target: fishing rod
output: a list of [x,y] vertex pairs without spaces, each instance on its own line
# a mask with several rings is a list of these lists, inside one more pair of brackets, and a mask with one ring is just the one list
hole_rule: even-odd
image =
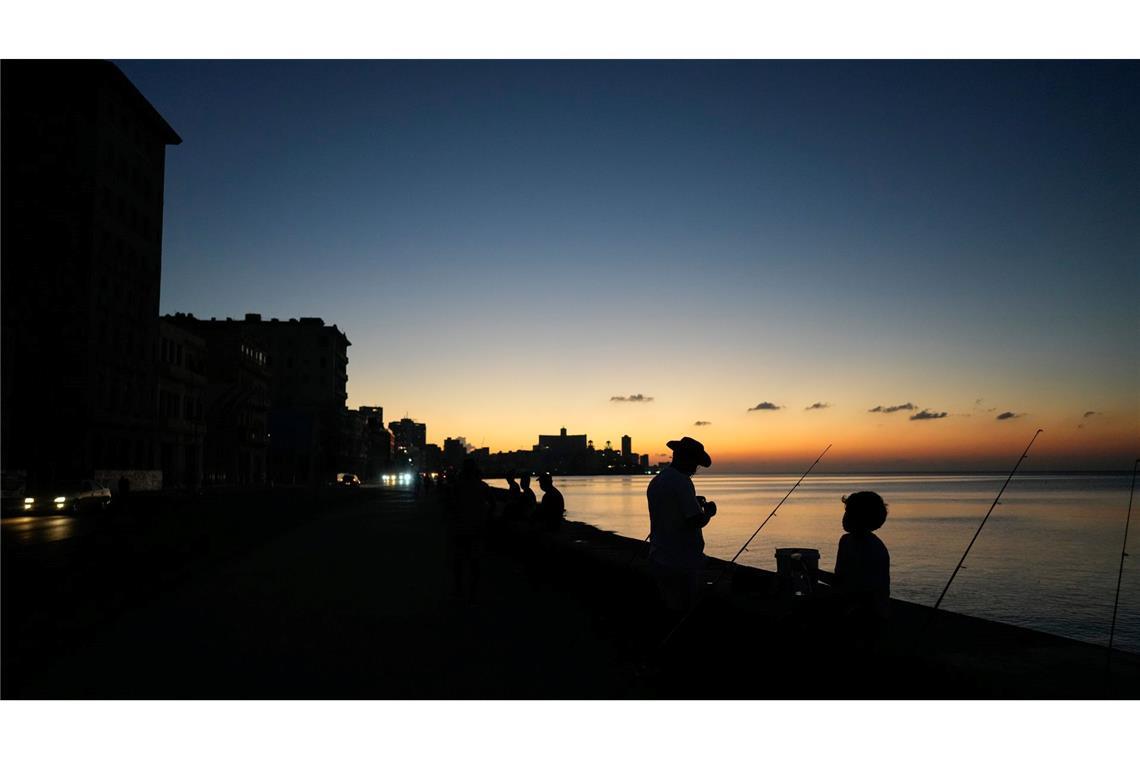
[[1110,676],[1115,627],[1122,576],[1125,558],[1129,555],[1126,552],[1129,528],[1137,470],[1137,466],[1140,465],[1140,458],[1134,462],[1123,542],[1118,572],[1118,577],[1116,587],[1106,662],[1106,677]]
[[652,533],[650,533],[640,542],[635,547],[626,565],[627,568],[631,567],[640,554],[641,552],[642,546],[650,541]]
[[934,605],[933,610],[937,611],[957,574],[962,567],[968,554],[1000,499],[1006,488],[1022,462],[1027,458],[1029,450],[1043,429],[1038,429],[1006,479],[962,556],[958,562],[945,587]]
[[737,559],[746,549],[768,522],[771,519],[775,516],[780,507],[791,495],[823,457],[831,447],[830,442],[819,456],[797,481],[750,537],[740,548],[714,581],[711,585],[715,585],[727,571],[729,566],[734,565]]
[[[711,591],[740,556],[768,522],[774,517],[779,509],[787,500],[833,445],[830,442],[817,458],[779,502],[772,511],[724,567],[712,582],[707,585],[706,592]],[[669,632],[659,645],[658,649],[663,649],[677,632],[690,619],[696,608],[695,604]]]

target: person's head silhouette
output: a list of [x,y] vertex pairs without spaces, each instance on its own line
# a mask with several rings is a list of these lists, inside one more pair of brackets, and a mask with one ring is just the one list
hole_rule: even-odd
[[539,486],[544,491],[549,491],[553,486],[551,473],[541,473],[538,478]]
[[711,458],[705,450],[702,443],[690,437],[686,436],[681,439],[667,442],[666,446],[673,451],[672,466],[690,476],[694,474],[699,466],[711,467]]
[[878,493],[867,491],[851,493],[842,499],[845,509],[842,524],[845,531],[849,533],[868,532],[875,531],[884,524],[887,517],[887,505]]
[[519,479],[520,485],[523,490],[530,490],[530,481],[531,479],[529,474],[522,474]]

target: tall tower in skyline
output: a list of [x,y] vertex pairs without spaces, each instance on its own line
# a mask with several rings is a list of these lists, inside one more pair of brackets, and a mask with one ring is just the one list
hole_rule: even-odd
[[626,434],[621,437],[621,453],[623,460],[630,461],[632,454],[632,440],[630,435]]

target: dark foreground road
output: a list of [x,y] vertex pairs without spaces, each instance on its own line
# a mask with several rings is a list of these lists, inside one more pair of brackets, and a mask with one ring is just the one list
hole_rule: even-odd
[[224,698],[621,697],[629,687],[629,653],[598,633],[598,611],[553,588],[532,566],[492,552],[484,559],[483,595],[475,606],[452,598],[441,512],[434,502],[418,503],[406,493],[365,489],[353,495],[300,497],[279,519],[268,505],[232,503],[228,509],[178,510],[178,518],[148,519],[76,531],[74,538],[48,543],[28,541],[29,526],[4,531],[4,698]]

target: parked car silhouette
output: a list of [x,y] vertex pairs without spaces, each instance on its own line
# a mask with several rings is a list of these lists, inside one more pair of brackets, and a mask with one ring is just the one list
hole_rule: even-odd
[[357,475],[350,473],[339,473],[336,478],[336,481],[338,485],[349,487],[361,487],[361,480]]

